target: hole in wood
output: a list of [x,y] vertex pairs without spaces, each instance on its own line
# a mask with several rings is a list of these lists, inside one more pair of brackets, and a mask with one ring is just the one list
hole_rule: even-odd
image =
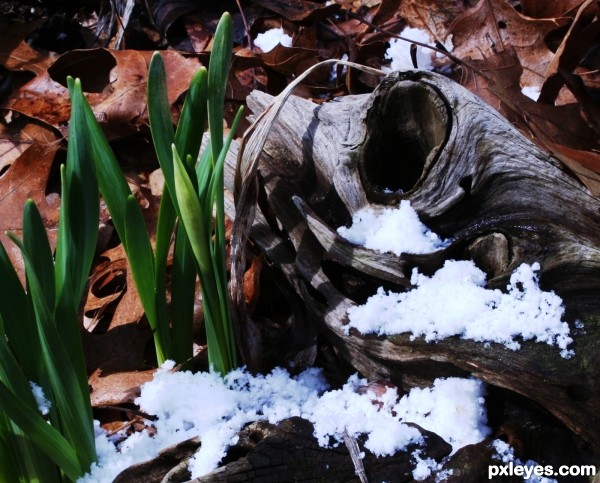
[[436,158],[437,154],[447,138],[449,127],[449,115],[445,102],[437,92],[426,84],[407,80],[397,83],[376,100],[367,117],[367,133],[358,164],[362,183],[369,200],[381,203],[395,204],[408,193],[416,189]]

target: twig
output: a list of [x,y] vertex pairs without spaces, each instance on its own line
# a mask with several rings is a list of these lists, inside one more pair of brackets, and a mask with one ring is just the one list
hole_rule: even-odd
[[250,35],[248,23],[239,0],[236,0],[236,3],[240,12],[244,25],[247,38],[248,42],[248,48],[251,49],[253,48],[253,44],[251,35]]
[[345,429],[343,435],[343,439],[346,446],[347,447],[354,465],[356,474],[359,478],[362,483],[368,483],[368,481],[362,459],[359,446],[355,438],[351,437]]

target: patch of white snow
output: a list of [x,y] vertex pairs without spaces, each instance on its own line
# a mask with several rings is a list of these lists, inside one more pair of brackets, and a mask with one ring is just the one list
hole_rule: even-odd
[[292,47],[292,37],[284,32],[283,28],[274,28],[267,31],[263,33],[259,33],[254,40],[254,45],[260,48],[264,52],[268,52],[274,49],[278,45],[280,44],[286,47]]

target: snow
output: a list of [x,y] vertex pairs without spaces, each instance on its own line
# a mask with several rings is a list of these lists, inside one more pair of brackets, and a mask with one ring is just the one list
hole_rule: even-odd
[[444,469],[444,464],[436,462],[433,458],[423,458],[421,454],[421,450],[417,449],[412,454],[415,464],[415,469],[411,472],[415,481],[421,481],[430,477],[435,472],[435,482],[441,482],[445,481],[454,474],[452,469]]
[[284,32],[283,28],[274,28],[267,31],[263,33],[259,33],[254,40],[254,45],[260,48],[264,52],[268,52],[274,49],[278,45],[280,44],[286,47],[292,47],[292,37]]
[[364,305],[353,307],[348,310],[349,323],[345,327],[346,333],[353,327],[365,334],[391,335],[411,332],[411,340],[423,336],[428,343],[455,336],[480,342],[494,342],[502,344],[512,350],[518,350],[521,346],[517,338],[554,345],[560,348],[562,357],[569,358],[574,354],[567,347],[572,341],[568,324],[562,320],[564,309],[561,298],[554,293],[542,291],[539,287],[536,273],[540,268],[539,264],[522,264],[512,274],[506,293],[485,288],[485,274],[471,261],[448,260],[431,278],[414,269],[410,281],[416,288],[404,293],[387,292],[381,287]]
[[418,215],[408,200],[402,200],[398,208],[384,208],[378,211],[370,207],[359,209],[353,216],[351,227],[338,227],[338,233],[352,243],[363,246],[367,248],[384,252],[391,252],[397,255],[404,253],[424,254],[432,252],[447,246],[449,242],[442,239],[420,222]]
[[51,407],[51,402],[46,398],[42,387],[32,381],[29,381],[30,387],[38,407],[38,409],[43,416],[48,415]]
[[482,382],[474,378],[467,379],[454,377],[443,379],[436,379],[432,388],[413,388],[408,395],[401,399],[396,409],[403,420],[414,422],[422,427],[439,435],[453,447],[452,453],[467,445],[476,443],[484,439],[490,433],[486,425],[487,417],[484,405],[484,397],[485,389]]
[[[568,347],[572,341],[568,324],[562,320],[564,309],[561,298],[553,292],[541,291],[537,274],[541,266],[537,263],[520,265],[512,274],[506,292],[486,288],[486,274],[471,261],[447,260],[442,268],[429,277],[413,269],[411,279],[413,289],[402,293],[386,292],[382,287],[362,305],[348,309],[348,323],[345,328],[347,334],[352,327],[365,334],[391,335],[410,332],[412,340],[422,336],[428,343],[454,336],[485,343],[494,342],[502,344],[513,351],[521,348],[518,338],[558,346],[564,359],[575,355]],[[404,253],[430,253],[449,244],[420,222],[418,215],[407,200],[403,200],[398,208],[385,208],[379,212],[367,207],[354,214],[352,227],[340,227],[337,232],[353,243],[383,252]]]
[[523,481],[527,481],[529,483],[557,483],[557,480],[534,474],[532,470],[535,467],[540,466],[535,461],[531,460],[524,462],[515,457],[513,448],[507,443],[499,439],[497,439],[492,442],[493,447],[497,453],[491,457],[505,464],[512,463],[517,466],[522,466],[530,469],[528,473],[523,477]]
[[[420,444],[424,441],[419,431],[404,422],[416,422],[426,429],[445,436],[455,450],[461,445],[482,440],[490,431],[487,427],[483,396],[484,384],[476,379],[449,378],[436,380],[432,388],[414,389],[399,400],[395,389],[389,387],[380,397],[370,390],[358,391],[368,385],[368,380],[352,375],[342,388],[328,391],[322,370],[311,368],[294,377],[282,368],[275,369],[270,374],[253,376],[243,369],[234,371],[224,378],[214,373],[170,372],[174,365],[170,360],[157,371],[152,381],[143,385],[141,395],[136,401],[142,411],[156,415],[158,419],[154,423],[157,432],[152,438],[147,432],[135,433],[120,444],[118,449],[100,429],[96,441],[99,460],[79,483],[110,482],[124,469],[132,465],[155,457],[162,448],[199,435],[203,444],[191,462],[190,469],[193,479],[215,469],[226,452],[228,446],[235,443],[235,435],[248,421],[265,420],[275,423],[292,416],[300,416],[313,422],[315,439],[324,447],[342,444],[344,433],[354,437],[366,433],[365,448],[378,456],[387,455],[403,450],[410,444]],[[414,454],[418,474],[424,474],[426,465],[433,469],[433,463]],[[443,419],[451,417],[451,426]]]
[[541,91],[540,87],[534,86],[523,86],[521,90],[524,95],[535,101],[539,98]]
[[[389,43],[390,45],[385,54],[385,59],[391,59],[390,71],[394,71],[414,69],[414,66],[410,55],[411,43],[400,39],[391,39]],[[416,52],[417,68],[424,70],[433,70],[433,57],[442,55],[430,49],[415,44],[416,48]],[[415,28],[405,28],[400,35],[404,38],[415,41],[435,47],[435,43],[427,30]],[[450,39],[443,44],[449,52],[453,50],[452,40]]]

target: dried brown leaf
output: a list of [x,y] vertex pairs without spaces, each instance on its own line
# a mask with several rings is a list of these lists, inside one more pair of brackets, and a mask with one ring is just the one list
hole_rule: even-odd
[[327,5],[306,0],[253,0],[253,3],[261,6],[269,10],[278,14],[282,17],[291,21],[317,21],[329,17],[340,10],[340,5],[336,4]]
[[452,54],[463,59],[484,59],[500,53],[510,48],[514,49],[523,68],[523,73],[521,77],[521,84],[525,86],[540,86],[544,78],[548,67],[554,55],[546,44],[544,39],[549,33],[562,25],[565,21],[553,20],[540,20],[527,18],[521,15],[504,0],[480,0],[476,6],[467,10],[457,17],[450,27],[450,32],[453,36],[454,49]]
[[93,374],[96,370],[101,371],[96,374],[104,377],[110,374],[131,371],[142,371],[148,369],[145,359],[146,346],[152,337],[152,331],[148,328],[141,328],[136,324],[126,324],[101,334],[93,334],[86,331],[81,332],[88,374]]
[[34,30],[39,27],[41,21],[37,21],[24,24],[10,24],[4,23],[0,18],[0,64],[10,71],[27,71],[36,74],[42,74],[57,56],[50,52],[37,51],[26,42],[26,37]]
[[[80,65],[96,66],[96,70],[86,73],[86,76],[97,79],[86,83],[97,92],[89,92],[85,82],[82,86],[98,120],[104,128],[109,139],[117,139],[139,131],[147,125],[146,112],[146,83],[148,67],[152,53],[132,50],[114,51],[103,49],[70,51],[62,56],[45,72],[26,84],[9,98],[4,107],[32,117],[50,125],[66,135],[70,106],[66,84],[66,75],[82,76]],[[169,102],[174,103],[187,88],[192,76],[200,64],[195,60],[186,58],[175,52],[167,51],[163,53],[169,83],[168,92]]]
[[574,17],[579,7],[583,2],[583,0],[554,0],[550,1],[546,0],[520,0],[521,9],[523,15],[529,17],[537,19],[549,19],[563,17]]
[[260,296],[260,281],[259,283],[263,262],[263,258],[262,255],[254,258],[250,267],[244,274],[244,288],[245,302],[249,313],[253,313]]
[[51,246],[54,246],[56,239],[60,202],[57,196],[50,194],[46,197],[46,190],[54,159],[59,146],[55,136],[51,130],[36,126],[36,135],[49,141],[45,142],[35,141],[15,159],[0,177],[0,232],[0,240],[6,249],[21,279],[24,280],[24,275],[20,251],[13,242],[8,239],[6,232],[14,232],[20,239],[22,236],[22,213],[26,201],[31,198],[35,202],[47,229]]
[[126,259],[118,259],[114,261],[102,261],[95,267],[89,281],[89,288],[86,302],[84,308],[84,328],[92,333],[105,317],[110,321],[114,316],[114,303],[120,299],[126,290],[127,264]]
[[164,34],[175,21],[185,15],[199,8],[196,0],[154,0],[149,2],[156,24],[160,31]]
[[564,76],[559,71],[564,71],[568,73],[572,73],[585,55],[597,42],[597,38],[600,33],[600,21],[598,17],[600,13],[600,7],[596,0],[588,0],[583,3],[562,42],[548,66],[538,101],[549,104],[553,104],[565,82]]
[[94,371],[88,380],[92,390],[90,395],[92,407],[115,406],[126,404],[133,404],[134,400],[141,394],[140,386],[153,378],[156,369],[148,369],[150,370],[130,371],[126,371],[109,374],[103,376],[102,371],[98,370]]
[[434,38],[440,40],[444,40],[449,27],[454,19],[456,18],[466,10],[464,3],[453,0],[407,0],[401,3],[399,11],[401,15],[405,18],[411,27],[416,28],[426,29],[433,34]]
[[260,56],[266,66],[285,76],[292,76],[297,75],[306,70],[306,60],[311,64],[318,63],[318,51],[311,49],[292,47],[288,47],[278,44],[275,48],[268,52],[260,54]]

